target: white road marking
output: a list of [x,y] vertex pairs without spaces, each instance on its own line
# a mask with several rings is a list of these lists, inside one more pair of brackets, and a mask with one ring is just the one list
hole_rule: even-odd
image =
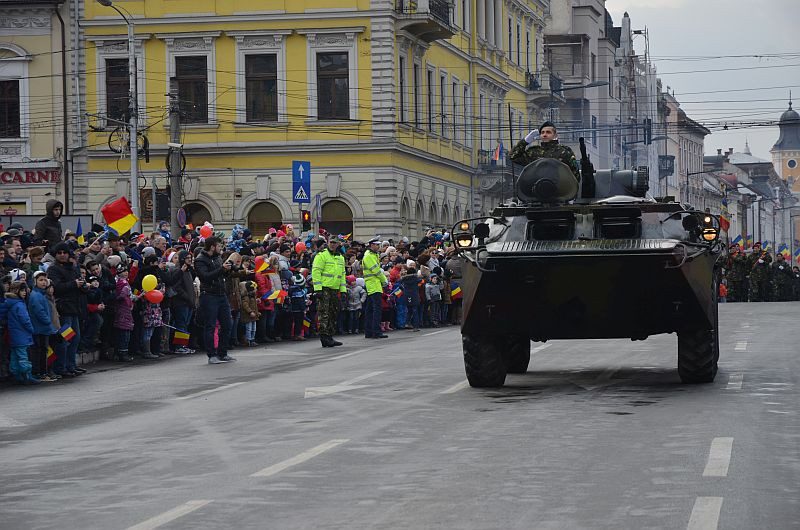
[[330,360],[336,360],[343,359],[349,357],[372,350],[372,348],[365,348],[363,349],[357,350],[353,352],[345,354],[330,358]]
[[768,410],[769,413],[780,414],[792,414],[792,412],[790,411],[769,410]]
[[719,437],[713,439],[711,445],[707,462],[703,475],[705,477],[725,477],[727,476],[732,453],[733,441],[733,437]]
[[531,355],[532,355],[545,349],[553,345],[552,343],[548,344],[543,344],[539,346],[532,349],[531,351]]
[[447,329],[443,329],[445,330],[441,330],[424,334],[423,336],[429,336],[436,335],[442,333],[444,333],[451,330]]
[[245,382],[237,382],[218,387],[183,396],[175,398],[177,400],[186,400],[206,395],[239,386],[245,384]]
[[364,380],[384,373],[384,371],[378,371],[362,375],[336,385],[321,387],[310,387],[305,389],[304,398],[316,397],[363,388],[367,385],[356,385],[356,383]]
[[747,351],[748,342],[746,341],[738,341],[735,346],[734,351]]
[[265,468],[249,476],[252,477],[269,477],[281,472],[289,468],[307,461],[329,450],[349,441],[348,439],[334,439],[301,453],[296,456],[281,462]]
[[459,391],[468,387],[469,383],[466,379],[440,392],[440,394],[451,394]]
[[5,428],[12,428],[25,427],[25,424],[14,419],[10,417],[0,414],[0,429]]
[[127,530],[150,530],[158,528],[179,518],[197,510],[212,502],[211,500],[192,500],[171,510],[128,528]]
[[739,373],[735,374],[730,375],[727,387],[728,390],[741,390],[743,382],[743,374]]
[[687,530],[714,530],[718,528],[719,517],[723,501],[723,497],[697,497],[690,518],[688,525]]

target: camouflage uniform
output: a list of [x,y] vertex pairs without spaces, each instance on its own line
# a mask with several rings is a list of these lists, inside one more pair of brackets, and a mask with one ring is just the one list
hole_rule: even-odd
[[340,307],[339,291],[329,288],[323,288],[319,295],[317,309],[319,320],[319,334],[322,335],[332,336],[337,334],[336,326]]
[[579,184],[581,180],[580,170],[580,166],[571,148],[565,145],[558,144],[558,140],[554,140],[538,145],[530,145],[523,139],[513,148],[510,154],[510,158],[516,163],[522,165],[527,165],[541,158],[551,158],[559,160],[568,166],[572,171]]
[[[750,282],[750,295],[749,300],[752,302],[763,302],[770,301],[771,297],[770,282],[770,265],[772,258],[767,251],[755,251],[748,256],[748,263]],[[758,262],[763,259],[763,263]]]
[[727,271],[728,285],[729,289],[728,302],[746,302],[748,294],[747,282],[748,268],[748,262],[745,255],[740,252],[730,256],[728,262]]
[[791,266],[783,259],[778,259],[771,265],[774,288],[774,301],[788,301],[792,300],[793,294],[793,276]]

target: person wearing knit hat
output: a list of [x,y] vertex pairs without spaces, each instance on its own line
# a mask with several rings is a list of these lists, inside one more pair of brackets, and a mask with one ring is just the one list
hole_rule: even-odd
[[42,381],[32,375],[32,366],[28,357],[28,348],[33,345],[33,326],[31,322],[26,303],[28,294],[28,288],[24,281],[13,281],[10,286],[5,302],[7,314],[7,325],[8,341],[10,348],[10,362],[9,369],[16,380],[22,384],[37,384]]
[[156,255],[156,251],[154,247],[150,246],[146,246],[148,247],[144,247],[141,253],[142,258],[146,258],[153,255]]

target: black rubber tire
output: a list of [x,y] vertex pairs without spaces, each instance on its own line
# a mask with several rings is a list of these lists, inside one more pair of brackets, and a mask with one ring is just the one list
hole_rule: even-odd
[[504,384],[506,376],[506,369],[501,351],[502,341],[493,342],[489,339],[478,340],[462,334],[464,362],[466,375],[470,386],[480,388],[500,387]]
[[519,338],[515,337],[509,339],[506,348],[503,352],[503,358],[507,373],[516,374],[523,374],[527,372],[530,361],[531,353],[531,346],[530,339],[523,337]]
[[712,330],[687,330],[678,333],[678,373],[682,382],[686,384],[700,384],[713,382],[718,371],[719,349],[719,325],[717,291],[717,282],[715,281],[713,286],[714,292],[712,297],[713,303],[713,321],[714,325]]

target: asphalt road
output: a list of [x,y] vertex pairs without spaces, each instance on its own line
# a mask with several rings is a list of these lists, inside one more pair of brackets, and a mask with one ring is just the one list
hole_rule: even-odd
[[0,388],[0,529],[38,528],[123,529],[129,528],[420,529],[726,528],[769,529],[800,528],[800,422],[798,396],[800,303],[721,305],[721,368],[714,385],[684,386],[677,381],[675,336],[659,336],[643,341],[557,341],[536,345],[528,374],[509,376],[505,388],[479,391],[465,386],[458,328],[395,332],[389,340],[372,341],[345,335],[343,348],[322,349],[317,342],[285,343],[235,352],[239,362],[209,367],[199,354],[116,369],[99,368],[78,379],[28,388]]

